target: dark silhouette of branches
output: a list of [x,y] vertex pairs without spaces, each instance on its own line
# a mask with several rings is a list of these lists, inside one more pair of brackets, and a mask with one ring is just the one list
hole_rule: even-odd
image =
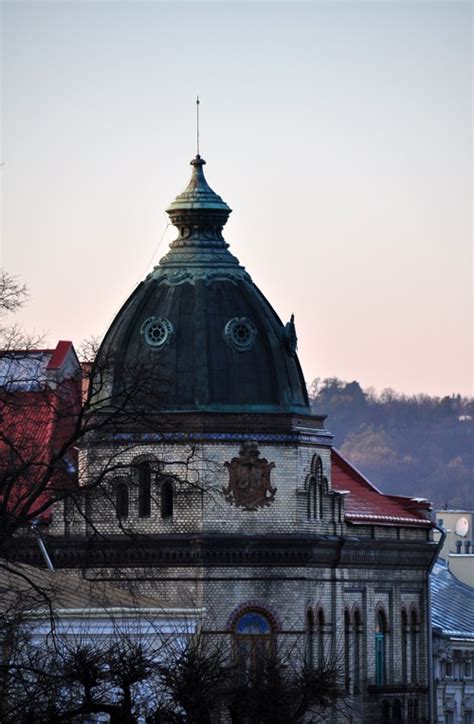
[[237,724],[285,724],[289,722],[323,722],[336,711],[341,722],[345,719],[344,694],[341,685],[341,673],[335,660],[322,662],[314,669],[302,665],[294,647],[289,651],[275,649],[265,653],[247,670],[237,658],[228,639],[197,634],[186,642],[176,637],[163,641],[158,635],[150,640],[133,633],[94,638],[86,635],[61,637],[34,643],[28,637],[28,631],[17,627],[16,640],[10,643],[10,654],[0,667],[4,689],[3,723],[35,721],[39,724],[72,721],[91,714],[107,714],[113,723],[135,724],[141,716],[150,724],[208,724],[225,719]]

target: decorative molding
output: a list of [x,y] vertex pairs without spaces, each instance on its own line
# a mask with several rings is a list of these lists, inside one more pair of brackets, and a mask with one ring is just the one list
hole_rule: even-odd
[[324,431],[324,434],[304,435],[297,433],[284,433],[268,434],[255,432],[249,433],[214,432],[186,432],[141,433],[112,433],[101,436],[101,441],[105,441],[114,442],[118,441],[122,442],[127,441],[132,442],[151,442],[174,441],[180,442],[193,441],[233,441],[255,440],[261,443],[273,443],[277,442],[290,443],[297,443],[306,442],[312,444],[323,446],[330,446],[330,441],[332,436]]
[[282,624],[280,619],[276,612],[266,603],[262,603],[259,599],[247,600],[234,609],[228,618],[226,625],[225,630],[229,632],[233,629],[237,621],[241,615],[248,611],[257,611],[263,614],[269,619],[273,629],[279,632],[282,628]]
[[[372,569],[388,566],[427,569],[432,557],[431,547],[427,552],[427,544],[422,543],[414,547],[413,554],[414,561],[406,560],[400,545],[394,544],[391,549],[381,545],[375,552],[371,541],[352,541],[321,535],[242,536],[237,534],[221,535],[194,532],[190,534],[120,535],[97,539],[80,536],[60,537],[44,535],[45,543],[56,568],[99,567],[155,567],[159,568],[202,567],[258,567],[277,574],[277,568],[306,568],[307,577],[313,576],[312,569],[331,568],[366,568],[369,563]],[[36,540],[15,538],[13,548],[7,552],[13,560],[40,566],[43,562]],[[353,547],[355,564],[344,555],[347,546]]]

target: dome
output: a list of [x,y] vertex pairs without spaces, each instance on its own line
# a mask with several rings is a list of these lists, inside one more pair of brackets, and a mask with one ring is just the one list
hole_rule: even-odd
[[296,336],[293,319],[284,326],[276,313],[228,248],[221,232],[232,209],[208,186],[203,171],[204,160],[198,155],[191,161],[192,175],[188,186],[170,205],[167,212],[179,232],[165,256],[127,300],[112,323],[101,346],[97,360],[112,360],[109,380],[112,396],[123,394],[131,375],[141,375],[140,385],[145,392],[140,399],[147,412],[214,411],[239,412],[309,412],[308,398],[302,373],[296,354]]

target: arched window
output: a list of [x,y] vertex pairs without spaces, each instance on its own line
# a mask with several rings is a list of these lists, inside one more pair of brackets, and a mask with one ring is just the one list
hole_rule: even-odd
[[407,665],[408,657],[408,619],[406,611],[402,608],[401,617],[401,653],[402,675],[402,680],[405,684],[407,681],[407,673],[408,669]]
[[306,631],[305,654],[305,661],[307,668],[312,669],[314,668],[314,616],[311,609],[307,611],[306,620]]
[[321,458],[318,456],[316,467],[316,476],[317,492],[319,507],[318,511],[318,515],[319,519],[323,519],[323,498],[324,500],[323,491],[323,471]]
[[323,667],[325,659],[324,640],[324,633],[325,619],[323,610],[319,609],[317,616],[317,630],[318,666]]
[[311,472],[307,484],[307,508],[308,518],[317,518],[322,519],[323,515],[323,504],[324,494],[323,496],[324,483],[322,461],[319,455],[315,455],[312,460],[311,465]]
[[272,653],[273,641],[273,629],[268,617],[261,612],[253,609],[242,614],[237,620],[234,626],[233,637],[234,635],[234,650],[237,662],[243,674],[247,676],[255,674],[267,656]]
[[386,678],[386,632],[387,630],[385,614],[382,610],[378,610],[376,615],[375,628],[375,682],[378,686],[385,684]]
[[418,646],[418,633],[419,629],[417,615],[416,611],[412,609],[410,616],[410,624],[411,664],[411,682],[416,684],[417,676],[417,668]]
[[389,700],[382,700],[381,705],[381,722],[385,723],[386,721],[387,723],[390,719],[390,705],[388,701]]
[[129,491],[128,486],[124,483],[118,483],[116,486],[116,514],[118,518],[124,518],[128,517],[129,511]]
[[402,720],[402,704],[401,700],[397,698],[398,699],[395,699],[393,703],[392,716],[392,720],[395,722],[401,722]]
[[354,688],[354,693],[356,694],[360,693],[360,673],[363,666],[363,662],[361,658],[362,650],[361,642],[362,632],[362,618],[359,609],[355,609],[353,616],[353,639],[354,643],[353,648],[353,658],[354,664],[353,668]]
[[164,519],[173,517],[173,510],[174,494],[172,482],[166,479],[162,481],[160,493],[161,513],[161,517]]
[[[407,709],[408,721],[411,722],[419,722],[418,711],[418,703],[417,699],[408,699]],[[445,720],[447,723],[448,719],[445,712]]]
[[350,670],[351,666],[350,657],[350,647],[351,627],[351,623],[349,611],[346,609],[344,612],[344,671],[345,689],[348,693],[350,690]]
[[314,478],[310,477],[308,485],[307,510],[308,519],[316,518],[317,512],[317,495],[316,482]]
[[138,513],[139,517],[149,517],[151,514],[151,467],[149,462],[142,462],[137,467],[138,489]]

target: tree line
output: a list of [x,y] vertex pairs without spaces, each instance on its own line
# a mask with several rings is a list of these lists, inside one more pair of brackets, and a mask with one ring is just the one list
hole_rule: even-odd
[[474,398],[454,394],[450,396],[436,397],[423,394],[408,396],[387,388],[378,394],[371,389],[363,390],[357,381],[348,382],[335,378],[315,379],[309,388],[312,412],[327,415],[326,425],[334,435],[335,446],[378,487],[388,493],[429,498],[436,508],[461,508],[472,509],[472,492],[474,461],[473,435],[474,431]]

